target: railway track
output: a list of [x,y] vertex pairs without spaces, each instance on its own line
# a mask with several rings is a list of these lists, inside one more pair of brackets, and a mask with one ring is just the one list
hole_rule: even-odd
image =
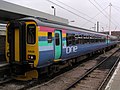
[[12,80],[10,71],[10,67],[8,63],[4,63],[0,64],[0,84],[2,84],[7,82],[11,80]]
[[[116,51],[117,49],[117,48],[115,49],[110,51],[105,54],[100,55],[96,60],[91,60],[84,62],[83,62],[78,66],[74,68],[73,69],[66,72],[62,73],[59,75],[49,79],[50,78],[46,77],[48,79],[42,80],[36,80],[25,82],[19,82],[14,80],[8,83],[6,83],[1,86],[0,85],[0,90],[7,90],[9,87],[9,90],[24,90],[28,89],[33,90],[44,90],[42,89],[47,90],[64,90],[70,85],[77,80],[78,80],[78,78],[82,76],[85,72],[89,71],[89,70],[103,59],[105,59],[105,58],[110,56],[111,54],[112,53]],[[105,55],[104,57],[102,56]]]
[[[102,54],[99,58],[96,59],[98,60],[92,60],[88,61],[88,63],[85,62],[85,64],[82,64],[76,68],[69,71],[63,74],[58,76],[47,82],[36,86],[37,87],[30,88],[30,90],[44,90],[42,89],[47,90],[67,90],[72,89],[68,87],[70,87],[70,86],[72,87],[73,84],[74,87],[73,83],[76,83],[75,86],[77,83],[75,82],[80,82],[77,80],[81,77],[86,76],[84,75],[92,70],[90,69],[94,69],[92,68],[97,66],[96,63],[102,63],[100,64],[104,63],[100,61],[104,59],[106,59],[106,60],[112,56],[113,54],[112,55],[110,54],[114,52],[109,52],[108,56],[106,53],[105,57],[100,57],[103,56]],[[90,88],[86,89],[84,90],[90,90],[88,89]],[[80,89],[79,89],[77,90],[82,90]],[[89,65],[90,64],[92,65]]]
[[104,90],[104,89],[108,82],[115,69],[117,65],[120,60],[120,56],[119,56],[115,63],[112,67],[103,81],[97,90]]
[[[120,60],[120,55],[119,57],[120,53],[120,49],[118,50],[108,57],[103,60],[88,71],[84,74],[77,80],[68,86],[65,90],[80,90],[78,89],[83,90],[89,90],[87,89],[92,90],[104,90],[106,82],[107,82],[110,77],[116,66]],[[95,70],[98,70],[99,66],[101,69],[101,65],[102,66],[106,68],[109,68],[109,72],[108,70],[106,77],[105,76],[104,80],[102,80],[101,84],[99,84],[97,88],[94,87],[92,88],[86,85],[87,86],[80,85],[80,84],[82,81],[83,79],[84,81],[89,79],[87,78],[91,76],[89,75],[95,72]],[[104,64],[106,63],[107,65],[108,61],[110,64],[112,59],[113,60],[113,56],[114,57],[116,57],[114,59],[116,59],[112,66],[110,67]],[[100,74],[96,74],[94,78],[98,77],[96,76]],[[84,87],[80,89],[79,87],[81,86]]]

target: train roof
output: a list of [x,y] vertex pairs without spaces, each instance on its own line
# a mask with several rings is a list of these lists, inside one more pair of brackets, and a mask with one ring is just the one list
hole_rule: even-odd
[[[67,24],[62,23],[48,20],[43,18],[37,17],[25,17],[27,18],[18,19],[20,20],[31,21],[35,21],[37,23],[38,27],[39,25],[52,27],[56,28],[63,29],[71,31],[80,31],[88,33],[95,34],[101,36],[108,36],[106,35],[108,34],[104,34],[99,32],[92,31],[88,29],[78,27],[69,25]],[[114,36],[108,35],[110,38],[116,38],[116,36]]]

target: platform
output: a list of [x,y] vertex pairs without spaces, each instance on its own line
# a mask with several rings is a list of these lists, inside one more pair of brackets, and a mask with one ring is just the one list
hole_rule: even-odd
[[0,53],[0,68],[4,67],[10,64],[7,63],[6,57],[5,59],[5,55]]
[[0,68],[6,66],[10,64],[5,61],[1,62],[0,63]]
[[106,90],[120,90],[120,61],[113,75],[107,85],[105,89]]

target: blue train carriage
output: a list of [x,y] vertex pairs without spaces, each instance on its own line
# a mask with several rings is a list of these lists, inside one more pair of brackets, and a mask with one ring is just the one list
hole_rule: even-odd
[[117,44],[117,42],[115,42],[116,37],[106,35],[104,34],[98,33],[81,28],[61,24],[61,23],[52,22],[47,20],[42,20],[39,18],[23,18],[25,19],[16,20],[9,22],[7,26],[6,45],[6,55],[7,61],[11,64],[12,72],[13,73],[19,76],[17,79],[22,80],[28,80],[34,78],[38,78],[38,73],[37,69],[42,70],[41,72],[48,71],[56,71],[52,68],[56,69],[56,65],[58,69],[59,67],[59,62],[64,62],[68,59],[68,63],[70,58],[79,57],[77,56],[88,54],[94,52],[98,50],[104,49],[104,48],[113,46]]

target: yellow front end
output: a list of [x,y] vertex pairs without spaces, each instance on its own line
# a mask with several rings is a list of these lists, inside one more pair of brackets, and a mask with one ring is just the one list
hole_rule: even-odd
[[29,80],[33,78],[38,78],[38,74],[36,70],[37,64],[38,66],[39,55],[38,38],[38,31],[39,29],[34,21],[30,21],[24,22],[18,21],[14,22],[16,21],[12,22],[10,22],[7,26],[6,44],[6,55],[7,63],[8,61],[11,65],[12,66],[12,70],[13,70],[17,72],[21,72],[24,71],[24,75],[17,75],[19,76],[15,79],[24,80]]
[[[32,58],[29,58],[29,55],[33,56],[31,55],[35,56],[34,63],[30,63],[28,64],[33,64],[33,66],[31,66],[36,68],[38,64],[39,57],[39,53],[38,40],[38,32],[39,28],[37,27],[35,22],[26,22],[26,25],[28,26],[29,25],[33,25],[33,23],[36,27],[36,32],[35,36],[36,34],[35,39],[35,43],[34,44],[30,44],[26,42],[26,59],[28,62],[31,61]],[[27,28],[26,26],[26,30]],[[28,39],[28,38],[27,37],[27,39]]]

